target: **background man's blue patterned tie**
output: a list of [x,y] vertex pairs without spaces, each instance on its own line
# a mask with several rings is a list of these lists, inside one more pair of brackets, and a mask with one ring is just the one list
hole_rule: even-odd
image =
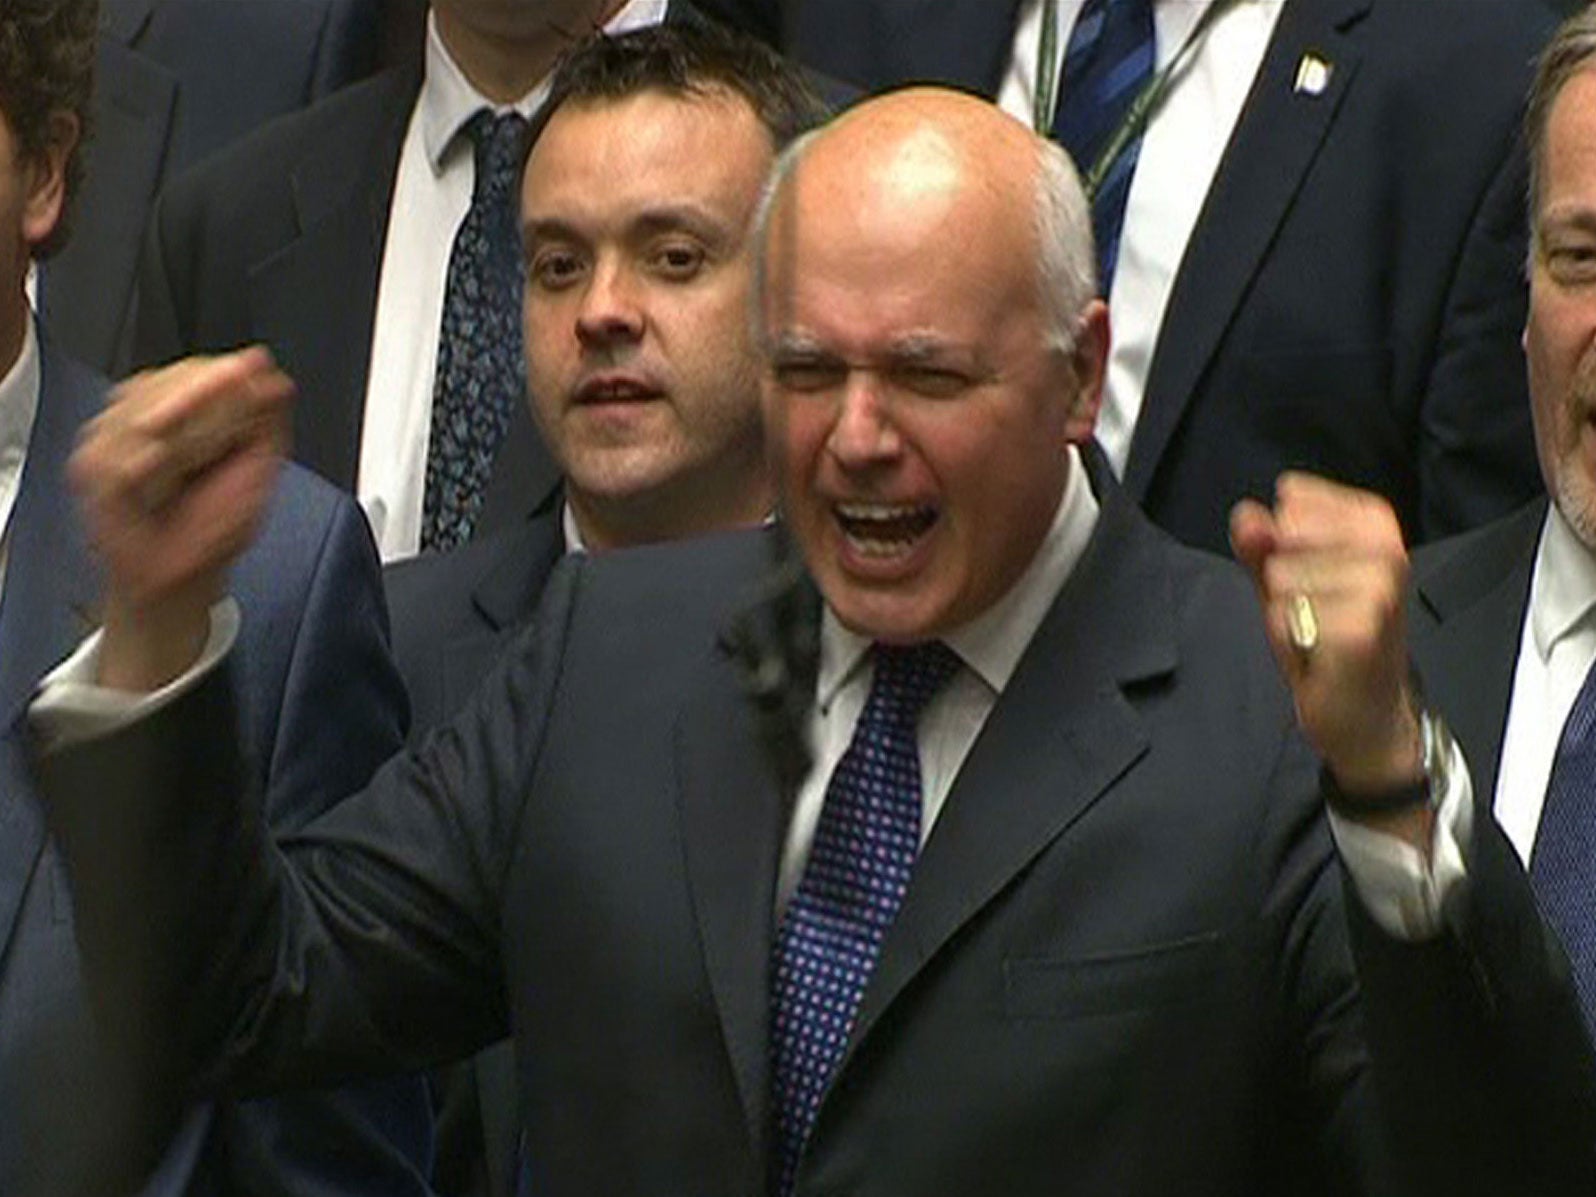
[[[1052,136],[1070,153],[1083,177],[1092,167],[1147,82],[1154,76],[1155,36],[1151,0],[1086,0],[1071,32],[1061,72],[1059,101],[1054,116]],[[1117,260],[1126,203],[1141,144],[1140,135],[1120,154],[1103,180],[1093,202],[1093,229],[1096,242],[1101,294],[1109,294]]]
[[475,180],[470,207],[457,232],[449,259],[437,360],[423,504],[422,550],[446,550],[468,539],[481,505],[488,474],[515,405],[525,401],[521,310],[522,260],[519,235],[518,168],[527,122],[514,112],[498,116],[482,109],[464,127],[475,148]]
[[876,963],[881,943],[901,904],[918,851],[922,800],[916,725],[921,709],[958,669],[958,657],[945,644],[935,641],[908,647],[875,646],[872,687],[848,747],[829,780],[808,861],[781,923],[773,956],[771,1006],[772,1089],[778,1151],[774,1191],[782,1197],[791,1193],[802,1148],[852,1029],[862,993]]
[[1588,1026],[1596,1033],[1596,667],[1594,663],[1566,719],[1555,758],[1531,856],[1530,875],[1544,914],[1559,935],[1571,959],[1577,988]]

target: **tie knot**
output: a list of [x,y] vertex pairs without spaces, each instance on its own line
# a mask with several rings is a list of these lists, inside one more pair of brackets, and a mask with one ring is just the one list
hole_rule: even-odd
[[497,197],[509,194],[515,183],[515,176],[521,161],[528,121],[517,113],[511,112],[496,115],[487,109],[482,109],[472,116],[465,126],[465,133],[473,143],[475,167],[474,202],[484,196]]
[[961,664],[959,657],[947,644],[938,639],[915,644],[899,646],[877,643],[874,648],[875,674],[872,685],[872,702],[881,704],[883,714],[893,716],[913,727],[924,707],[950,680]]

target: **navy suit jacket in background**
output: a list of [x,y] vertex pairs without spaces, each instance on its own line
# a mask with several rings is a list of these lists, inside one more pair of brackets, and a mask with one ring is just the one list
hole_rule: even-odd
[[102,25],[91,114],[93,134],[84,151],[86,172],[82,188],[73,198],[73,237],[60,254],[42,267],[39,296],[43,323],[65,353],[106,373],[121,374],[131,361],[138,255],[153,203],[166,181],[275,116],[298,109],[371,72],[376,54],[380,0],[102,0]]
[[[94,1105],[108,1099],[93,1055],[67,880],[38,808],[16,726],[38,679],[68,654],[94,625],[100,584],[64,473],[77,428],[103,406],[106,383],[46,344],[43,348],[41,397],[16,508],[0,609],[0,700],[9,732],[0,741],[0,1111],[0,1192],[38,1197],[116,1191],[109,1174],[126,1165],[116,1126],[141,1112]],[[285,834],[308,823],[402,743],[406,717],[404,698],[386,653],[386,626],[375,557],[362,516],[350,500],[301,470],[286,471],[257,544],[240,560],[231,582],[244,614],[234,677],[247,755],[274,831]],[[431,1128],[421,1083],[410,1079],[280,1100],[222,1104],[190,1111],[145,1193],[150,1197],[204,1197],[249,1192],[329,1197],[422,1195],[430,1168]]]

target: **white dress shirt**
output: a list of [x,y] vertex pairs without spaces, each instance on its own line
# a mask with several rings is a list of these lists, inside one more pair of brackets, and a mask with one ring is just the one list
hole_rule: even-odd
[[37,411],[41,381],[40,352],[31,309],[24,328],[23,343],[18,357],[0,381],[0,586],[3,586],[12,538],[10,520],[17,501],[27,451]]
[[[1097,435],[1117,474],[1123,471],[1166,309],[1186,247],[1262,60],[1285,0],[1238,0],[1203,34],[1145,132],[1128,198],[1118,261],[1109,299],[1113,338]],[[1000,106],[1027,123],[1032,123],[1042,0],[1023,0],[1011,62],[997,97]],[[1157,70],[1168,64],[1206,9],[1210,0],[1153,0]],[[1057,55],[1061,66],[1070,34],[1085,0],[1054,0],[1058,7]],[[1060,72],[1060,91],[1069,85]]]
[[[368,518],[384,562],[411,555],[419,550],[432,401],[448,262],[456,230],[469,209],[474,182],[474,149],[461,130],[474,114],[484,108],[533,117],[548,96],[547,78],[513,105],[495,105],[474,88],[449,53],[429,13],[423,81],[401,150],[380,271],[355,493]],[[605,27],[610,34],[657,24],[665,18],[666,0],[630,0]]]
[[1508,711],[1494,799],[1495,815],[1521,859],[1528,864],[1558,743],[1573,702],[1596,655],[1596,555],[1577,538],[1553,503],[1544,524],[1533,569],[1527,617],[1524,621]]

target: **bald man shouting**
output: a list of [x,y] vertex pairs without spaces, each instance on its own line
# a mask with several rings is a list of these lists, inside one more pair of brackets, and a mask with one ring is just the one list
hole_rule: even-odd
[[[141,378],[82,446],[77,471],[109,566],[111,627],[70,669],[131,692],[166,687],[152,716],[105,730],[58,690],[34,709],[53,815],[80,889],[86,956],[140,962],[96,971],[100,993],[161,1035],[170,1074],[244,1087],[429,1063],[516,1035],[530,1190],[542,1194],[1207,1194],[1472,1192],[1514,1150],[1485,1132],[1497,1095],[1474,1047],[1497,1030],[1446,937],[1395,943],[1347,901],[1307,751],[1241,573],[1163,538],[1123,498],[1090,444],[1109,341],[1082,194],[1065,157],[981,100],[922,89],[866,103],[783,156],[760,213],[765,420],[784,497],[784,527],[579,560],[555,578],[537,620],[460,718],[291,842],[274,848],[250,820],[229,732],[235,716],[213,661],[227,652],[218,578],[248,528],[276,410],[273,386],[224,386],[205,371]],[[770,682],[801,697],[810,762],[794,770],[769,752]],[[802,553],[779,620],[745,606],[787,533]],[[745,631],[773,622],[816,651],[745,664]],[[150,829],[183,829],[176,848]]]

